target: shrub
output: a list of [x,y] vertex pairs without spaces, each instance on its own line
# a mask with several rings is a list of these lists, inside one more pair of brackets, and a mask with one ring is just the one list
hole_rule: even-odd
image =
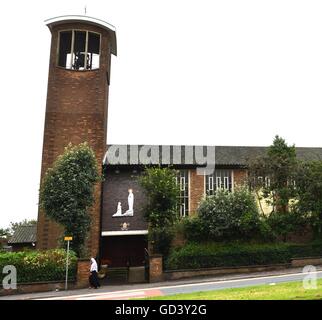
[[161,254],[165,257],[168,255],[171,245],[171,243],[174,237],[174,232],[173,228],[169,227],[165,228],[154,228],[150,230],[148,235],[149,241],[152,244],[153,248],[153,252]]
[[277,240],[277,239],[276,235],[272,229],[272,227],[267,223],[267,219],[264,218],[260,220],[259,232],[261,239],[262,242],[273,242]]
[[281,238],[285,242],[287,237],[290,233],[297,231],[305,225],[308,224],[309,220],[304,218],[301,214],[295,211],[288,212],[273,212],[266,218],[266,222],[270,229],[274,238]]
[[292,257],[317,256],[321,255],[322,243],[314,243],[316,244],[300,245],[288,244],[284,243],[280,244],[229,244],[207,243],[200,244],[194,243],[189,243],[182,247],[171,251],[168,258],[165,262],[165,268],[169,270],[184,269],[192,269],[218,267],[232,267],[241,266],[262,265],[290,263]]
[[[66,251],[62,249],[53,249],[55,250],[41,251],[34,251],[14,252],[0,253],[0,270],[3,270],[4,266],[9,265],[14,265],[17,270],[17,282],[20,283],[50,281],[59,281],[65,279],[66,255]],[[77,260],[76,255],[73,251],[70,251],[69,260],[69,279],[74,279],[76,276],[76,264]],[[0,273],[0,282],[7,275]]]
[[183,231],[185,238],[189,241],[204,241],[209,239],[208,229],[208,225],[205,223],[203,219],[199,219],[201,218],[197,216],[196,217],[186,218],[182,220]]
[[293,244],[289,246],[289,249],[291,253],[293,258],[313,257],[321,257],[322,245],[321,241],[316,241],[311,243],[305,244]]
[[200,221],[194,220],[191,224],[187,223],[187,230],[186,234],[189,239],[189,227],[194,229],[194,238],[199,229],[200,233],[199,235],[202,239],[207,234],[209,240],[219,240],[248,239],[257,237],[260,233],[260,226],[261,222],[255,198],[246,188],[238,188],[233,193],[222,190],[218,190],[215,195],[208,197],[202,201],[198,209],[198,216]]

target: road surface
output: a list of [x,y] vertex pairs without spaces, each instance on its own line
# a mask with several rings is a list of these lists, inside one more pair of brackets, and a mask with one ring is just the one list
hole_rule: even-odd
[[[309,273],[303,273],[301,268],[291,270],[267,273],[262,273],[248,274],[202,279],[193,279],[187,280],[162,282],[155,284],[147,284],[115,286],[106,286],[97,290],[93,289],[72,290],[68,291],[40,293],[19,295],[0,297],[0,299],[10,300],[15,299],[56,300],[123,300],[176,294],[197,292],[202,291],[219,290],[229,288],[238,288],[259,285],[273,285],[278,283],[296,281],[302,281],[304,277]],[[318,268],[315,274],[317,278],[322,278],[322,270]]]

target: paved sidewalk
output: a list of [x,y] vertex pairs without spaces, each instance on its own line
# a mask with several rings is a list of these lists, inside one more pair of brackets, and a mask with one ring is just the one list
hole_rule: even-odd
[[[55,291],[36,293],[25,294],[9,295],[0,297],[0,300],[24,300],[45,298],[62,297],[81,295],[90,295],[104,293],[109,293],[132,290],[146,290],[171,286],[199,283],[204,283],[216,281],[224,281],[231,280],[252,278],[270,276],[284,275],[302,272],[302,268],[286,268],[288,269],[263,272],[259,272],[239,274],[235,274],[223,276],[216,276],[198,277],[172,281],[167,281],[155,283],[130,284],[118,285],[108,285],[104,286],[99,289],[82,289],[62,291]],[[322,266],[318,266],[317,271],[322,271]]]

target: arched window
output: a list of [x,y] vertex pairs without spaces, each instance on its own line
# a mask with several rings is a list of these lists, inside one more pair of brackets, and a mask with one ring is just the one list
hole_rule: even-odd
[[99,68],[100,44],[100,34],[88,31],[74,30],[69,31],[63,31],[59,32],[59,43],[58,62],[58,66],[68,69],[77,70],[81,71],[84,70],[91,70]]

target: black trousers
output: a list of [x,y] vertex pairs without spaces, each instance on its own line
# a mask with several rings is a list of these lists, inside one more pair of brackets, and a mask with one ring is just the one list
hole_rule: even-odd
[[89,275],[89,280],[90,286],[96,288],[100,287],[100,286],[97,273],[96,271],[92,271],[90,277]]

